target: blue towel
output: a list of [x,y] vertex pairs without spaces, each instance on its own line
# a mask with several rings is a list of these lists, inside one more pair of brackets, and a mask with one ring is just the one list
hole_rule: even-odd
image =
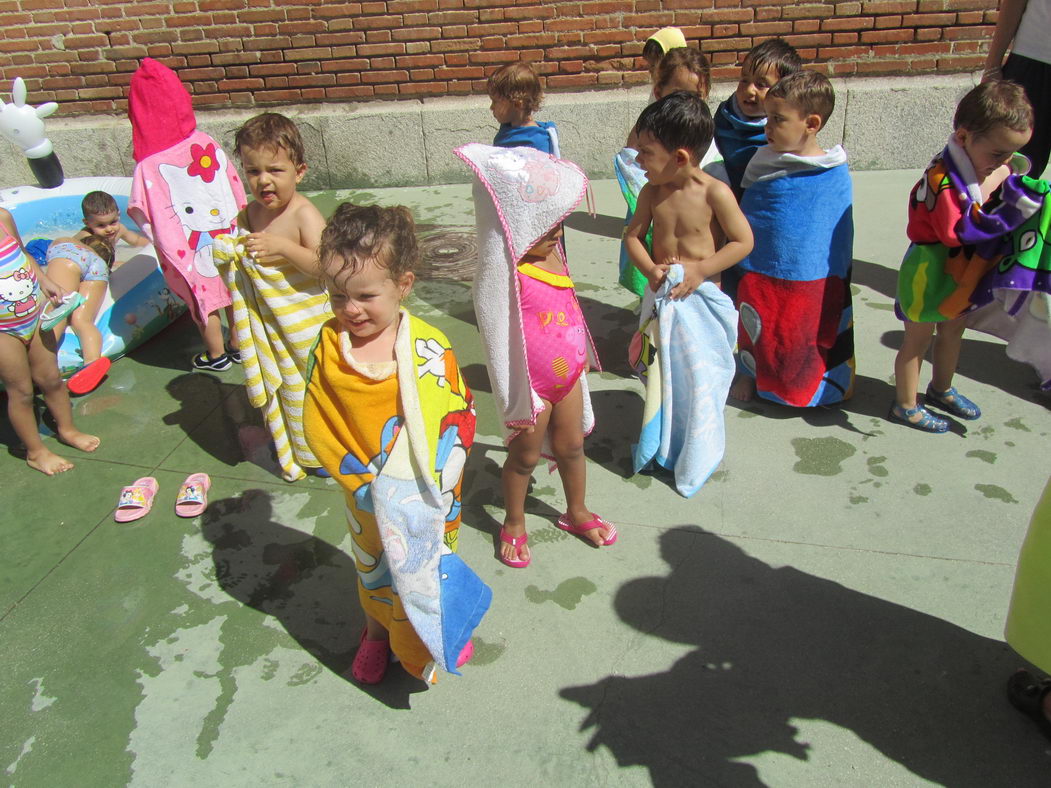
[[742,192],[741,181],[748,164],[758,148],[766,144],[765,131],[766,118],[744,119],[734,111],[734,95],[718,106],[714,119],[715,130],[714,135],[715,143],[723,157],[730,185],[739,200]]
[[529,147],[560,158],[560,153],[558,144],[557,129],[553,121],[538,121],[536,126],[522,126],[516,127],[506,123],[502,124],[492,143],[497,147]]
[[640,328],[629,353],[633,365],[646,385],[646,396],[641,434],[634,451],[634,470],[638,472],[652,463],[674,472],[676,490],[686,498],[694,495],[722,461],[725,448],[724,406],[735,371],[733,351],[736,342],[738,315],[730,300],[715,284],[706,281],[693,293],[682,301],[668,298],[669,289],[684,279],[682,266],[674,263],[657,293],[647,289],[642,306]]

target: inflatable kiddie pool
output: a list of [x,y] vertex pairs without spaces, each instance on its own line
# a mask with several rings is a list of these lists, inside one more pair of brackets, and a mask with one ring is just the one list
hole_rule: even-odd
[[[186,311],[186,305],[169,291],[162,274],[153,245],[137,248],[121,243],[116,247],[116,259],[120,264],[111,271],[108,291],[95,322],[102,335],[102,354],[112,360],[119,358],[152,337]],[[27,186],[0,189],[0,206],[11,212],[24,244],[36,238],[52,239],[75,234],[82,226],[81,201],[88,192],[99,190],[113,195],[121,211],[122,221],[129,229],[137,229],[126,213],[133,179],[122,177],[87,177],[67,179],[58,187],[46,189]],[[83,365],[79,342],[71,328],[67,326],[57,359],[62,375],[69,376]]]

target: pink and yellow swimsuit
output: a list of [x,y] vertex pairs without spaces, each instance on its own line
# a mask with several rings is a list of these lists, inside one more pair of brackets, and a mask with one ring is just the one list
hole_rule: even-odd
[[35,333],[43,301],[33,266],[14,238],[0,232],[0,333],[13,335],[27,345]]
[[568,273],[556,274],[531,263],[520,263],[517,267],[521,312],[529,375],[533,389],[543,399],[554,404],[562,400],[571,390],[585,370],[587,363],[587,335],[584,319],[575,294],[573,283]]

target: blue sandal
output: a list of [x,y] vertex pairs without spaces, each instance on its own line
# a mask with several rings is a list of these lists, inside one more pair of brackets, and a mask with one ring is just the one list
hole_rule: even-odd
[[925,394],[925,402],[962,419],[969,420],[975,420],[981,416],[981,410],[977,405],[961,394],[953,387],[944,392],[938,393],[929,385]]
[[[949,430],[949,422],[930,413],[925,407],[920,406],[910,409],[905,409],[895,402],[890,409],[889,416],[891,420],[897,421],[917,430],[932,433],[943,433]],[[910,420],[917,414],[921,414],[921,418],[917,421]]]

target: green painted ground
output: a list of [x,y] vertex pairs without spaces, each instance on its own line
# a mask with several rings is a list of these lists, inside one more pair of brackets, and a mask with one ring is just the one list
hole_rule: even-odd
[[[1,705],[0,757],[4,785],[437,785],[507,785],[1046,786],[1051,769],[1050,745],[1003,700],[1002,683],[1019,662],[1000,639],[1015,563],[1029,514],[1046,479],[1051,418],[1028,369],[1007,359],[1000,344],[968,334],[957,384],[984,409],[982,420],[937,437],[886,422],[892,357],[901,333],[889,306],[904,242],[902,205],[915,173],[864,173],[857,176],[854,296],[857,305],[857,395],[842,408],[803,412],[763,403],[727,407],[727,453],[722,467],[692,500],[679,498],[665,474],[631,476],[631,447],[641,424],[642,387],[628,376],[624,352],[633,329],[632,297],[616,287],[614,271],[624,206],[612,182],[595,183],[598,217],[577,213],[567,220],[571,266],[606,372],[590,376],[598,425],[587,444],[589,504],[619,526],[620,542],[598,551],[552,527],[564,504],[558,477],[539,469],[528,504],[533,566],[511,571],[493,558],[503,450],[473,318],[469,285],[453,280],[420,281],[410,307],[450,335],[479,402],[479,436],[468,470],[461,552],[495,591],[493,607],[476,634],[474,662],[428,691],[394,667],[385,685],[367,690],[345,678],[361,625],[340,493],[330,481],[280,482],[257,413],[246,402],[238,372],[190,374],[187,361],[200,347],[193,326],[180,322],[115,367],[101,388],[74,403],[79,424],[102,437],[102,448],[61,478],[45,479],[8,453],[1,456],[4,563],[0,576]],[[319,194],[324,212],[344,199],[408,204],[429,233],[462,233],[473,224],[468,186]],[[149,474],[161,484],[153,513],[135,525],[117,526],[111,519],[120,487]],[[208,511],[196,520],[181,520],[171,511],[178,486],[188,473],[204,470],[213,480]],[[462,237],[441,236],[438,250]]]

